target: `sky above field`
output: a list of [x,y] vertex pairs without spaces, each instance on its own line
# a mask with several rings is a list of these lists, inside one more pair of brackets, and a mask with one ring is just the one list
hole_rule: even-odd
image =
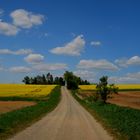
[[31,0],[27,1],[23,0],[1,0],[0,3],[0,83],[18,83],[22,81],[23,77],[27,75],[30,76],[51,72],[55,76],[62,76],[66,70],[73,71],[76,75],[95,83],[101,76],[105,75],[109,76],[109,81],[114,83],[140,83],[140,0]]

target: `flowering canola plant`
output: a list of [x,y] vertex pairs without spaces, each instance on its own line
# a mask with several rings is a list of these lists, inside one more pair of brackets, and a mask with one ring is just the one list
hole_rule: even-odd
[[[115,84],[115,86],[119,88],[121,90],[122,89],[123,90],[128,89],[132,90],[130,89],[140,89],[140,84]],[[81,85],[78,87],[82,90],[96,90],[96,85]]]
[[82,90],[96,90],[96,85],[81,85],[78,87]]
[[117,87],[119,87],[119,89],[140,89],[140,84],[116,84]]
[[17,97],[15,96],[20,97],[40,97],[48,95],[56,86],[57,85],[31,85],[15,84],[0,84],[0,97]]

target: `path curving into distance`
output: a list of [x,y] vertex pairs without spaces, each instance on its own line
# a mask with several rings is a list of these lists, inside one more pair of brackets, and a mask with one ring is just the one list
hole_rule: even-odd
[[48,114],[40,120],[34,124],[17,134],[9,140],[111,140],[113,139],[103,128],[99,123],[97,123],[95,119],[78,103],[70,94],[68,90],[64,87],[62,87],[61,90],[62,94],[62,98],[59,104],[55,109],[55,110]]

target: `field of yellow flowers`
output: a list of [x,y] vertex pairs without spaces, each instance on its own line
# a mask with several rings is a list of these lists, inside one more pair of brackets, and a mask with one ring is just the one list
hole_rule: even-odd
[[[0,140],[4,140],[10,138],[8,137],[14,134],[18,131],[23,129],[30,125],[34,122],[41,118],[43,116],[51,111],[56,107],[60,100],[61,95],[60,92],[60,86],[52,85],[32,85],[14,84],[0,84],[0,100],[1,104],[0,113]],[[25,101],[29,103],[34,103],[36,104],[27,107],[23,106],[22,105],[23,102],[25,104],[24,100]],[[22,101],[20,109],[15,106],[17,105],[19,107],[19,101]],[[7,109],[6,113],[1,111],[4,110]],[[14,102],[14,108],[13,105],[12,105]]]
[[15,96],[22,97],[40,97],[48,95],[56,86],[57,85],[31,85],[15,84],[0,84],[0,97],[17,97]]
[[[132,90],[135,90],[140,89],[140,84],[116,84],[117,87],[121,90],[130,90],[128,89]],[[96,90],[96,85],[81,85],[78,87],[82,90]]]

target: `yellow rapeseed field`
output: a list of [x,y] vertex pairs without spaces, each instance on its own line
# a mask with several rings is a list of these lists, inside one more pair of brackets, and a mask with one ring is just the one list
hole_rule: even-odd
[[16,97],[14,96],[23,97],[39,97],[48,95],[52,90],[53,89],[57,86],[55,85],[31,85],[15,84],[0,84],[0,97],[14,97],[12,96]]
[[82,90],[95,90],[96,89],[96,85],[81,85],[78,87]]
[[140,84],[116,84],[117,87],[119,87],[119,89],[140,89]]
[[[140,84],[116,84],[116,86],[120,89],[140,89]],[[81,85],[78,87],[82,90],[96,90],[96,85]]]

